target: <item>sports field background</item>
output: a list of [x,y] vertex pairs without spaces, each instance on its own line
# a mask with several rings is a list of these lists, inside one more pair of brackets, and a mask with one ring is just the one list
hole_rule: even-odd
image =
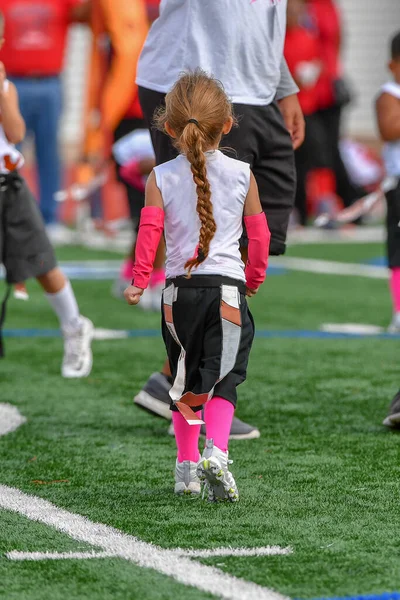
[[[159,368],[164,356],[157,315],[144,313],[111,297],[111,281],[72,281],[82,310],[99,328],[131,331],[133,338],[94,341],[94,369],[88,380],[66,381],[59,374],[63,343],[58,337],[36,337],[40,330],[56,330],[57,323],[35,282],[29,284],[30,302],[10,301],[7,319],[6,359],[0,362],[0,401],[15,405],[28,420],[17,431],[0,438],[0,483],[49,500],[62,508],[112,526],[164,548],[190,548],[292,546],[293,554],[286,556],[204,558],[203,562],[294,598],[323,598],[392,592],[400,589],[398,525],[399,517],[399,437],[381,426],[389,402],[400,384],[397,336],[333,336],[319,332],[323,323],[360,323],[386,327],[392,315],[386,279],[309,273],[274,268],[251,305],[258,332],[250,362],[248,381],[240,389],[237,416],[259,427],[262,434],[259,440],[231,442],[232,467],[241,495],[238,505],[210,505],[198,499],[176,498],[173,493],[174,440],[167,435],[167,422],[139,410],[131,401],[150,373]],[[212,598],[204,592],[180,584],[167,577],[117,558],[13,563],[4,554],[10,551],[82,551],[88,547],[46,526],[0,508],[0,597],[9,600],[197,599]],[[355,263],[377,262],[384,252],[381,244],[291,245],[287,256]],[[66,247],[58,252],[61,261],[117,260],[117,254]]]

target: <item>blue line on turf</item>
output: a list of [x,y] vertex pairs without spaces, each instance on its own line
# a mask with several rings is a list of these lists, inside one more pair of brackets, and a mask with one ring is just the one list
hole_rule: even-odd
[[[379,334],[352,334],[307,330],[260,330],[256,332],[256,337],[263,338],[302,339],[384,339],[399,340],[400,334],[389,334],[385,333]],[[60,337],[61,333],[56,329],[5,329],[2,334],[6,337],[34,338],[45,337]],[[143,337],[158,337],[161,335],[158,329],[139,329],[126,331],[128,337],[132,337],[136,338]],[[121,332],[126,330],[117,330]]]
[[[72,280],[83,280],[112,281],[118,278],[120,269],[120,261],[112,261],[102,264],[102,261],[98,261],[97,267],[94,260],[87,265],[83,262],[75,263],[60,263],[60,267],[66,276]],[[269,276],[286,274],[287,270],[286,269],[278,266],[270,265],[268,268],[268,274]],[[4,269],[0,264],[0,279],[4,279]]]
[[313,599],[316,600],[400,600],[400,592],[386,592],[381,594],[365,595],[354,596],[344,597],[335,597],[325,598]]

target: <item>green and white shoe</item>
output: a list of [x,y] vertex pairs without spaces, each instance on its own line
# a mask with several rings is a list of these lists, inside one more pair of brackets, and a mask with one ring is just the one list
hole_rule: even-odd
[[197,467],[197,474],[200,480],[203,484],[203,497],[207,497],[210,502],[221,501],[236,502],[239,498],[238,490],[233,476],[229,469],[229,464],[233,463],[228,458],[228,452],[224,452],[214,445],[213,440],[206,440],[206,447],[200,460]]
[[177,459],[176,463],[175,474],[175,494],[182,495],[199,495],[201,490],[201,485],[197,473],[197,462],[185,461],[179,463]]

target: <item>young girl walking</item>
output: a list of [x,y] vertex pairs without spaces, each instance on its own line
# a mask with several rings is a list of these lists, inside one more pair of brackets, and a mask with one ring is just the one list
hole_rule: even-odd
[[[173,385],[170,391],[172,415],[178,452],[176,461],[175,490],[176,494],[199,494],[202,481],[209,501],[223,500],[234,501],[238,500],[238,490],[228,465],[228,440],[237,398],[236,387],[245,380],[248,360],[254,334],[254,324],[244,296],[253,296],[265,278],[268,259],[270,235],[265,215],[262,211],[257,186],[248,164],[225,156],[218,148],[223,135],[228,133],[233,125],[232,106],[220,83],[200,70],[182,75],[166,98],[166,106],[156,114],[156,125],[170,136],[180,153],[177,158],[155,168],[149,177],[146,188],[146,204],[141,216],[132,285],[124,291],[128,304],[137,304],[149,282],[158,245],[164,230],[167,251],[166,268],[167,279],[163,297],[162,332],[171,366]],[[239,247],[244,218],[249,241],[247,263],[243,263]],[[198,447],[203,405],[206,430],[206,446],[201,458]]]

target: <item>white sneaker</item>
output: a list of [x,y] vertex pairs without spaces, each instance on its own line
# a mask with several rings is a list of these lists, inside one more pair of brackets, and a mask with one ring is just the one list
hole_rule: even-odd
[[29,295],[25,286],[25,285],[21,284],[17,284],[14,286],[14,290],[13,295],[16,300],[27,301],[29,300]]
[[64,225],[60,223],[53,223],[46,226],[46,232],[52,245],[55,246],[60,246],[72,244],[75,242],[76,236],[75,232],[70,229]]
[[387,330],[389,334],[400,334],[400,313],[398,313],[400,312],[394,313],[392,320]]
[[210,502],[221,501],[237,502],[239,498],[238,490],[232,474],[227,466],[233,462],[228,459],[228,452],[224,452],[214,445],[212,438],[206,441],[206,447],[200,460],[197,467],[197,474],[201,482],[204,483],[203,496],[207,495]]
[[176,459],[175,476],[175,494],[182,495],[199,495],[201,490],[200,480],[199,479],[196,471],[198,462],[184,461],[180,463]]
[[93,361],[91,347],[94,331],[93,323],[85,317],[80,316],[81,324],[77,329],[63,329],[64,345],[64,355],[62,365],[62,376],[66,378],[76,378],[87,377],[90,373],[92,369],[92,365]]

